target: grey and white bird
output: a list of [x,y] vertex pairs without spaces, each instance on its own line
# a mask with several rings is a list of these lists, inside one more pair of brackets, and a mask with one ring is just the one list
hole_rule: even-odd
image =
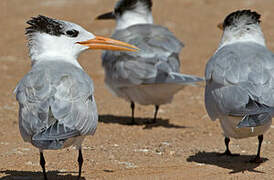
[[44,179],[47,179],[43,150],[55,150],[64,148],[75,145],[79,151],[78,161],[79,165],[79,179],[81,176],[81,171],[83,160],[82,156],[81,145],[85,137],[94,134],[97,126],[98,117],[96,105],[94,97],[94,89],[93,82],[80,65],[77,60],[80,53],[88,49],[100,49],[123,50],[136,51],[135,47],[112,39],[96,36],[76,24],[70,22],[54,19],[39,15],[26,22],[31,26],[26,28],[26,34],[28,39],[29,53],[32,65],[31,69],[18,84],[15,90],[16,97],[19,104],[19,127],[22,138],[40,150],[40,163],[43,169]]
[[238,139],[243,138],[258,136],[259,143],[256,157],[250,162],[261,162],[260,153],[261,146],[263,139],[263,135],[269,128],[272,122],[274,106],[274,58],[272,52],[267,49],[263,33],[260,27],[260,16],[257,12],[249,10],[239,10],[228,15],[220,26],[223,30],[222,38],[218,49],[208,62],[205,71],[206,80],[205,99],[205,103],[208,114],[213,121],[219,118],[225,138],[226,151],[223,155],[232,155],[229,148],[230,137]]
[[134,45],[140,49],[139,53],[117,52],[105,51],[102,56],[102,65],[105,71],[105,83],[114,94],[119,97],[131,102],[132,116],[132,124],[134,124],[134,113],[135,103],[143,105],[155,105],[155,110],[154,119],[152,123],[156,123],[157,113],[160,105],[170,103],[172,100],[174,95],[186,85],[193,85],[198,82],[203,81],[203,78],[179,73],[180,69],[180,65],[179,54],[184,45],[181,41],[176,38],[167,28],[153,24],[152,7],[152,0],[121,0],[116,3],[114,11],[100,15],[96,19],[101,20],[112,19],[116,20],[116,27],[112,38],[126,42]]

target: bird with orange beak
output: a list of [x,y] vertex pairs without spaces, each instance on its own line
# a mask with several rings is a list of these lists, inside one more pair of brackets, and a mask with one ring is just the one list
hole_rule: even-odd
[[131,120],[130,125],[138,124],[135,120],[134,112],[136,103],[143,105],[152,105],[155,107],[154,118],[147,123],[157,123],[157,116],[160,106],[171,103],[176,93],[184,89],[185,86],[199,84],[205,80],[197,76],[179,73],[181,64],[179,57],[180,52],[184,46],[182,42],[173,35],[167,28],[160,25],[153,24],[152,7],[152,0],[118,0],[113,11],[98,16],[97,20],[116,20],[116,26],[112,38],[123,41],[137,46],[141,49],[138,53],[126,52],[122,52],[104,51],[102,55],[102,65],[105,71],[105,83],[109,89],[114,95],[123,99],[130,103],[131,111]]
[[78,179],[80,179],[83,160],[81,148],[81,144],[86,136],[94,134],[96,130],[98,119],[96,104],[94,97],[94,88],[93,83],[89,76],[86,74],[77,60],[80,53],[89,49],[98,49],[122,51],[137,51],[136,47],[119,41],[103,37],[96,36],[82,28],[81,26],[68,22],[54,19],[39,15],[26,22],[31,26],[26,28],[26,34],[28,39],[29,53],[32,64],[32,68],[23,78],[18,84],[15,90],[16,97],[19,104],[19,127],[22,138],[33,145],[40,150],[40,164],[43,170],[44,179],[47,180],[43,150],[55,150],[65,148],[75,144],[79,152],[78,160],[79,166],[79,174]]

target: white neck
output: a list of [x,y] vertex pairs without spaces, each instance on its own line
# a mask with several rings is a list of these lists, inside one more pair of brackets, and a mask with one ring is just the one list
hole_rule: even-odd
[[54,53],[48,52],[47,52],[40,54],[41,55],[35,57],[35,59],[31,58],[32,63],[32,67],[35,63],[36,64],[40,62],[43,62],[48,61],[46,62],[53,61],[63,61],[67,63],[69,63],[76,66],[81,69],[83,69],[79,63],[78,63],[77,59],[72,58],[74,57],[62,55]]
[[33,64],[37,63],[41,61],[51,61],[58,60],[65,61],[74,65],[80,68],[82,68],[78,62],[77,59],[80,53],[79,49],[75,48],[74,44],[70,43],[68,39],[60,37],[57,38],[54,36],[49,35],[45,33],[40,33],[32,35],[31,39],[29,39],[29,53],[32,63]]
[[253,42],[259,44],[263,46],[266,46],[264,37],[262,32],[260,28],[255,28],[257,29],[250,29],[247,33],[246,29],[241,29],[235,32],[236,31],[226,30],[224,31],[218,50],[227,45],[240,42]]
[[137,5],[137,7],[133,10],[129,11],[125,11],[122,15],[123,16],[117,17],[116,22],[116,30],[119,30],[124,29],[133,25],[140,24],[153,24],[153,18],[152,14],[147,8],[140,4],[141,5]]

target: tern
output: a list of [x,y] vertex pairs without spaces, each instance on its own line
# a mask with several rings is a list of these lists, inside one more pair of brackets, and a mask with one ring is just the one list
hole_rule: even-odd
[[102,65],[105,71],[105,83],[114,94],[115,95],[131,103],[132,115],[132,120],[130,124],[135,124],[134,115],[135,103],[143,105],[154,105],[155,109],[154,118],[152,123],[156,122],[157,115],[160,105],[164,104],[171,103],[174,95],[186,85],[190,84],[192,85],[203,80],[204,79],[196,76],[180,74],[180,65],[179,54],[184,45],[181,41],[176,38],[167,28],[153,24],[152,9],[152,0],[121,0],[116,3],[114,11],[103,14],[97,17],[98,20],[112,19],[116,20],[116,27],[112,38],[126,42],[134,45],[141,50],[136,53],[130,53],[105,51],[102,55]]
[[81,172],[83,161],[81,145],[85,137],[94,134],[96,130],[98,119],[96,104],[94,97],[94,89],[93,82],[80,65],[77,60],[80,53],[88,49],[95,49],[135,51],[138,50],[134,46],[108,38],[96,36],[76,24],[39,15],[26,22],[30,26],[26,28],[26,34],[28,41],[29,53],[32,65],[31,69],[18,84],[15,90],[16,98],[19,104],[19,127],[21,135],[24,141],[29,142],[34,146],[40,150],[40,164],[43,170],[44,179],[47,179],[43,150],[55,150],[70,147],[68,146],[75,145],[79,152],[78,160],[79,166],[79,173],[78,180],[81,176]]
[[218,26],[224,31],[218,49],[208,62],[205,71],[206,80],[205,97],[205,103],[208,114],[213,121],[219,118],[225,138],[226,151],[223,155],[233,155],[229,149],[230,137],[238,139],[257,136],[259,141],[257,154],[255,158],[249,161],[257,163],[263,162],[260,156],[261,145],[263,141],[263,135],[269,128],[272,122],[274,106],[274,57],[271,51],[267,49],[264,36],[260,26],[260,14],[254,11],[248,10],[238,10],[228,15],[223,22]]

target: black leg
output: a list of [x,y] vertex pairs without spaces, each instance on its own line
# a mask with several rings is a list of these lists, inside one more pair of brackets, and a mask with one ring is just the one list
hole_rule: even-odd
[[132,114],[132,120],[130,124],[133,124],[131,125],[135,124],[134,113],[135,108],[135,104],[132,100],[131,104]]
[[250,160],[251,163],[262,163],[263,161],[260,157],[261,146],[263,141],[263,135],[259,135],[258,138],[259,143],[258,146],[257,154],[255,158]]
[[79,169],[78,180],[81,178],[81,174],[83,161],[82,152],[80,147],[79,151],[78,160]]
[[155,109],[154,118],[152,122],[152,123],[156,123],[157,116],[159,108],[159,105],[155,105]]
[[224,140],[226,147],[226,151],[220,155],[233,156],[239,156],[239,154],[232,154],[230,150],[229,149],[230,138],[229,137],[225,137],[225,140]]
[[43,152],[40,152],[40,164],[43,170],[44,180],[47,180],[47,176],[45,168],[45,164],[46,164],[43,154]]

